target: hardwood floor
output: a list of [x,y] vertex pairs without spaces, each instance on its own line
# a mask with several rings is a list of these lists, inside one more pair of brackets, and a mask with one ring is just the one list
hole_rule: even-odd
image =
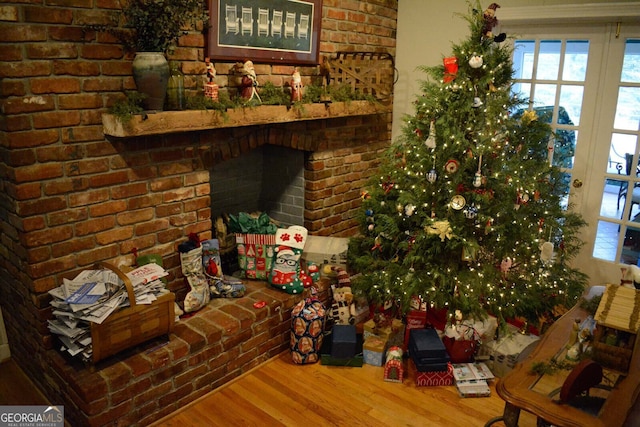
[[[466,427],[483,426],[489,419],[501,415],[504,403],[496,393],[493,384],[491,398],[460,398],[454,386],[438,387],[417,387],[412,377],[406,378],[402,384],[383,381],[383,368],[367,365],[360,368],[325,366],[319,363],[311,365],[294,365],[288,352],[284,352],[231,382],[199,399],[181,410],[154,423],[152,427],[277,426],[397,426]],[[0,405],[38,405],[47,404],[46,400],[31,383],[13,360],[0,364]],[[524,411],[520,418],[519,427],[536,427],[536,418]],[[496,427],[504,425],[497,422]]]
[[[492,384],[492,396],[487,398],[460,398],[454,386],[440,387],[416,387],[413,378],[406,378],[402,384],[383,381],[383,368],[367,365],[360,368],[326,366],[319,363],[311,365],[293,365],[288,352],[284,352],[253,370],[203,397],[177,412],[155,423],[153,427],[248,426],[302,426],[306,425],[329,426],[397,426],[464,427],[483,426],[490,419],[502,414],[504,403],[496,393]],[[519,427],[536,427],[536,419],[530,414],[522,412]],[[501,422],[494,426],[504,426]]]

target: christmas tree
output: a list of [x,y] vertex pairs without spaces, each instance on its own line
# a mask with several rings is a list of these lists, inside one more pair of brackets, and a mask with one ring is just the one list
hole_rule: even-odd
[[408,311],[413,296],[419,296],[432,307],[459,310],[468,317],[481,317],[490,312],[501,320],[518,317],[537,323],[541,317],[547,317],[558,307],[572,307],[583,291],[587,280],[586,276],[568,264],[582,244],[577,234],[585,221],[565,206],[569,189],[567,177],[551,160],[556,143],[550,127],[526,102],[511,93],[512,77],[511,49],[504,42],[505,34],[494,35],[496,3],[483,11],[479,3],[469,1],[469,13],[463,17],[469,22],[471,36],[453,47],[453,54],[443,59],[443,66],[421,68],[430,78],[421,83],[421,91],[415,103],[415,114],[405,118],[402,134],[383,155],[378,175],[362,193],[363,205],[360,215],[361,234],[350,241],[350,266],[358,275],[354,277],[353,289],[365,294],[373,304],[395,303],[401,312]]

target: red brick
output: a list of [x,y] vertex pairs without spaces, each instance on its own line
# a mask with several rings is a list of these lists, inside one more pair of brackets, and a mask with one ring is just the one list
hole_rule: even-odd
[[131,254],[134,250],[141,251],[146,249],[153,248],[154,253],[158,252],[157,244],[156,240],[155,235],[147,235],[138,237],[121,242],[120,247],[120,254]]
[[[63,143],[72,142],[79,142],[96,141],[101,140],[104,136],[102,130],[102,126],[83,126],[79,127],[73,127],[66,129],[62,131],[62,139],[61,139]],[[84,110],[81,114],[84,119],[85,115]],[[84,124],[86,120],[82,119],[82,124]]]
[[121,46],[107,45],[82,45],[80,55],[82,59],[108,60],[113,59],[121,59],[123,56],[123,49]]
[[90,40],[89,32],[79,27],[55,26],[48,26],[48,33],[51,40],[58,41],[85,42],[89,42]]
[[111,215],[117,213],[127,210],[127,203],[123,200],[118,201],[109,201],[95,205],[90,206],[90,213],[92,217],[99,217],[107,215]]
[[39,78],[39,79],[30,79],[31,91],[36,94],[51,93],[76,93],[80,92],[80,83],[77,79],[69,78]]
[[89,205],[105,201],[109,199],[109,189],[101,189],[97,190],[87,191],[80,193],[69,194],[69,207],[75,207]]
[[122,79],[118,78],[96,78],[92,79],[85,79],[83,83],[83,91],[93,92],[114,91],[119,91],[123,89],[123,83]]
[[87,251],[76,255],[77,263],[80,266],[87,266],[92,265],[99,261],[113,258],[117,256],[119,251],[117,245],[110,245],[97,248],[93,250]]
[[173,216],[170,218],[170,222],[171,226],[178,227],[182,227],[196,222],[198,218],[196,212],[190,212],[192,213],[187,213],[179,215]]
[[7,132],[13,132],[18,131],[27,130],[31,128],[31,123],[29,117],[25,115],[21,116],[0,116],[0,130]]
[[82,153],[81,147],[77,146],[63,146],[55,145],[57,146],[40,147],[35,150],[37,157],[38,161],[42,163],[46,162],[55,161],[65,161],[74,159],[80,157]]
[[52,257],[56,258],[66,256],[78,252],[91,249],[95,247],[96,241],[93,236],[81,238],[77,237],[67,240],[61,243],[53,244],[51,246],[51,253]]
[[76,223],[74,226],[76,236],[84,236],[97,233],[106,230],[110,230],[114,228],[116,224],[114,217],[101,217],[103,218],[90,219],[80,222]]
[[26,247],[37,247],[67,240],[73,237],[73,228],[69,226],[63,226],[59,227],[50,227],[44,230],[32,231],[24,234],[24,243]]
[[190,199],[194,197],[194,191],[193,187],[185,187],[187,188],[182,188],[169,191],[165,191],[163,197],[164,202],[170,202],[182,200]]
[[[178,212],[180,209],[180,205],[181,204],[177,203],[173,205],[162,204],[162,194],[145,194],[139,197],[133,197],[128,199],[127,202],[128,209],[133,210],[152,206],[156,208],[156,214],[158,214],[158,208],[162,207],[173,206],[177,205]],[[157,215],[160,216],[167,216],[165,215]]]
[[128,177],[126,171],[116,171],[118,172],[113,172],[90,177],[89,180],[90,186],[94,188],[109,186],[109,187],[128,182]]
[[97,76],[100,72],[100,68],[99,63],[87,61],[65,61],[57,60],[53,62],[53,73],[56,75],[90,76]]
[[11,22],[17,22],[19,19],[19,11],[17,7],[15,6],[0,6],[0,21]]
[[132,61],[108,61],[102,65],[102,74],[106,76],[132,76]]
[[53,112],[45,112],[33,115],[33,121],[35,129],[53,128],[57,127],[76,126],[80,123],[80,113],[77,111],[55,111]]
[[135,224],[152,220],[154,216],[154,212],[152,208],[147,208],[134,211],[129,211],[121,213],[117,215],[117,221],[120,226]]
[[54,212],[47,215],[49,225],[53,226],[71,223],[80,221],[88,219],[88,213],[86,208],[81,208],[79,209],[67,209],[62,212]]
[[14,191],[10,192],[17,200],[25,200],[37,198],[41,197],[42,194],[41,183],[38,182],[34,183],[30,183],[17,185],[14,187]]
[[11,150],[7,156],[6,161],[7,165],[15,167],[31,165],[35,163],[36,159],[34,150],[29,149],[25,150]]
[[135,225],[135,230],[136,236],[143,236],[146,234],[151,234],[169,228],[169,220],[162,218],[160,219],[152,220],[141,222],[137,222]]
[[24,18],[25,22],[44,23],[50,23],[71,24],[73,17],[73,11],[69,9],[55,9],[50,7],[28,6],[23,7]]
[[[26,269],[27,274],[34,279],[47,277],[60,272],[68,270],[75,267],[76,263],[74,256],[66,256],[68,257],[52,259],[38,264],[29,264]],[[34,291],[39,292],[47,292],[50,288],[39,289],[35,287]]]
[[[129,198],[135,196],[145,195],[148,191],[147,184],[142,182],[136,183],[130,183],[125,185],[121,185],[113,189],[112,190],[112,199],[118,199]],[[127,173],[125,170],[121,172]],[[128,176],[127,179],[128,182]]]
[[47,38],[46,27],[39,25],[3,25],[2,31],[0,31],[0,42],[17,42],[40,41],[46,41]]
[[26,97],[6,100],[3,103],[3,110],[4,114],[18,114],[29,113],[54,110],[55,106],[53,98],[50,96],[24,96]]
[[66,164],[66,171],[67,175],[72,176],[90,174],[108,171],[109,167],[108,160],[106,159],[91,159],[87,160],[84,160]]
[[15,44],[11,45],[3,45],[3,49],[0,52],[0,61],[19,61],[23,60],[22,50],[19,44]]
[[113,230],[110,230],[106,232],[100,233],[95,234],[95,241],[100,245],[106,245],[130,239],[133,235],[133,227],[120,227]]
[[24,182],[38,181],[60,177],[62,176],[62,164],[39,164],[21,167],[15,171],[15,181],[19,183]]
[[164,191],[181,188],[183,187],[183,182],[181,177],[171,177],[167,178],[163,178],[152,181],[150,187],[152,191]]
[[59,179],[54,181],[50,181],[43,184],[44,192],[45,195],[51,196],[59,194],[64,194],[86,190],[88,187],[88,183],[86,179],[78,178],[72,178],[70,179]]
[[97,109],[103,107],[103,101],[101,96],[97,94],[79,94],[77,95],[61,95],[58,100],[59,109],[64,110],[75,109]]
[[49,43],[45,44],[34,44],[26,46],[26,56],[30,59],[74,59],[78,55],[76,46],[74,44],[66,43]]

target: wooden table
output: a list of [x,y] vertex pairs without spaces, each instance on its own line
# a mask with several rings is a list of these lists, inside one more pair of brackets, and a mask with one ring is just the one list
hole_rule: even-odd
[[560,352],[567,342],[575,318],[585,319],[588,315],[578,304],[559,319],[550,327],[532,353],[496,384],[497,394],[505,401],[504,416],[488,421],[486,427],[501,419],[507,427],[517,427],[520,411],[524,410],[535,415],[540,419],[559,427],[609,427],[622,426],[630,409],[640,393],[640,353],[637,339],[628,374],[609,392],[608,397],[598,415],[594,416],[568,405],[554,402],[553,397],[532,389],[539,376],[530,372],[533,364],[537,362],[547,362]]

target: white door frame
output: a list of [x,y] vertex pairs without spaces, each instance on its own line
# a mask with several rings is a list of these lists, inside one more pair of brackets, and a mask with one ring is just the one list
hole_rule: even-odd
[[[505,7],[500,9],[499,19],[501,26],[546,26],[550,25],[563,26],[583,26],[589,24],[610,24],[611,33],[615,33],[615,24],[633,23],[637,24],[640,18],[640,2],[617,3],[580,4],[549,6],[543,6]],[[580,179],[587,184],[583,190],[572,189],[572,202],[576,203],[577,211],[585,212],[586,209],[598,211],[601,200],[603,182],[597,182],[589,177],[586,166],[602,156],[608,157],[609,143],[610,136],[602,133],[610,133],[610,127],[605,130],[598,126],[597,119],[590,126],[593,141],[607,140],[607,144],[601,144],[593,143],[593,148],[590,153],[580,152],[579,147],[576,152],[576,164],[581,163],[580,169],[574,169],[572,179]],[[601,261],[610,265],[605,269],[586,268],[591,280],[591,284],[599,284],[617,282],[620,276],[618,263]],[[592,258],[593,244],[586,245],[576,259],[577,267],[593,265]],[[594,108],[595,103],[602,103],[601,95],[597,94],[598,100],[588,99],[583,105],[583,114]],[[606,47],[602,54],[605,61],[609,52]],[[604,72],[609,73],[613,71],[605,68]],[[590,227],[597,227],[597,224],[590,224]],[[605,25],[599,25],[604,31]]]

